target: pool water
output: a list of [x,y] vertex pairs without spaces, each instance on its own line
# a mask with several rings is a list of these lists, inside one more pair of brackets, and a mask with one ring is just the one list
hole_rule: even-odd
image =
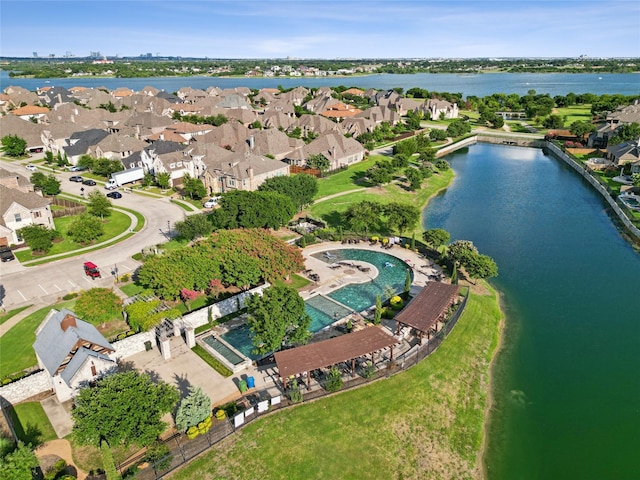
[[[329,263],[352,260],[370,263],[378,269],[378,276],[369,283],[363,284],[350,284],[332,292],[326,296],[318,295],[312,297],[305,302],[305,310],[312,319],[309,331],[316,332],[330,325],[354,311],[363,311],[375,305],[376,295],[380,295],[383,302],[403,291],[406,278],[406,273],[409,266],[403,261],[391,255],[382,252],[354,249],[329,250],[330,257],[323,252],[312,256]],[[253,360],[261,359],[263,355],[256,355],[252,353],[253,347],[250,328],[246,324],[228,331],[220,336],[228,343],[247,357]],[[413,271],[409,269],[411,273],[413,280]]]
[[370,263],[378,269],[378,276],[370,282],[365,284],[353,284],[347,285],[328,294],[327,296],[356,311],[363,311],[375,305],[376,295],[380,295],[383,302],[404,290],[407,268],[410,272],[413,280],[413,272],[403,260],[383,252],[355,249],[330,250],[328,259],[324,252],[313,256],[329,263],[340,261],[356,260]]
[[203,338],[202,340],[210,347],[221,355],[226,359],[233,365],[238,365],[242,363],[244,359],[226,345],[218,340],[212,335]]

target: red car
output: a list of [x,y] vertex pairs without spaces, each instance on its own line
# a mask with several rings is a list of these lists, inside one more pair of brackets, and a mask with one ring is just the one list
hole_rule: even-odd
[[96,278],[101,278],[101,274],[99,268],[94,263],[90,262],[86,262],[83,264],[84,268],[85,274],[93,279]]

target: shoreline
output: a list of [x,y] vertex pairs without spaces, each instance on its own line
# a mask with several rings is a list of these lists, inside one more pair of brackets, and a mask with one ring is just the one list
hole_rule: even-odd
[[504,312],[503,303],[503,294],[486,280],[485,282],[495,293],[499,311],[500,311],[500,320],[498,326],[498,342],[491,356],[489,367],[488,387],[485,408],[483,415],[483,420],[482,439],[477,464],[482,479],[488,479],[487,453],[490,419],[490,413],[495,404],[494,390],[496,379],[495,371],[497,358],[502,352],[505,346],[505,337],[504,332],[506,324],[507,318]]

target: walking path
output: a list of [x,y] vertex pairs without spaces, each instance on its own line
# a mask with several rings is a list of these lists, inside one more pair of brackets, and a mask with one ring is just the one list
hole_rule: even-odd
[[88,474],[81,470],[75,465],[72,454],[72,449],[69,441],[64,439],[58,439],[47,442],[43,445],[35,450],[35,454],[38,459],[41,459],[49,455],[54,455],[63,459],[67,462],[67,464],[75,468],[77,473],[77,480],[85,480]]

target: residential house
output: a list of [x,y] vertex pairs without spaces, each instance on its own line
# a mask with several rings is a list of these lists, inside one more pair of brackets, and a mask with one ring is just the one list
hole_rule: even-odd
[[71,135],[62,148],[63,152],[67,157],[68,161],[73,165],[77,165],[78,161],[82,155],[88,154],[92,151],[94,151],[98,143],[109,136],[109,132],[105,130],[95,128],[77,132]]
[[195,137],[203,136],[215,129],[214,125],[202,124],[194,124],[186,122],[178,122],[166,127],[165,130],[174,132],[180,135],[186,139],[190,140]]
[[183,183],[183,177],[187,174],[192,177],[196,176],[194,165],[190,156],[186,150],[160,154],[156,154],[153,160],[152,168],[155,175],[162,173],[168,173],[170,177],[170,187],[180,187]]
[[355,118],[366,118],[371,120],[376,126],[384,122],[389,123],[392,127],[401,122],[401,115],[396,110],[386,106],[374,106],[355,116]]
[[23,120],[31,121],[35,123],[41,123],[48,122],[47,114],[49,113],[49,108],[45,107],[30,105],[28,105],[23,107],[17,108],[11,111],[11,114]]
[[288,130],[295,121],[295,117],[286,114],[282,112],[269,109],[264,112],[258,119],[265,129],[273,128],[277,129]]
[[52,87],[46,91],[39,93],[39,99],[41,104],[44,104],[51,108],[52,108],[59,104],[69,103],[73,103],[74,99],[71,94],[66,88],[60,87]]
[[234,152],[206,170],[203,175],[203,182],[211,195],[235,190],[254,191],[266,180],[273,177],[289,175],[289,165],[282,161],[270,159],[266,157],[249,153],[238,153]]
[[357,117],[350,117],[352,118],[347,118],[340,124],[342,129],[342,134],[350,134],[354,138],[356,138],[364,133],[368,132],[372,132],[375,128],[376,124],[371,120],[367,118]]
[[272,156],[277,160],[282,160],[290,153],[295,150],[304,146],[303,140],[288,137],[285,133],[275,129],[268,129],[262,130],[254,129],[247,139],[239,143],[232,146],[232,150],[237,153],[248,152],[257,155],[268,155]]
[[238,144],[248,138],[252,131],[252,130],[241,124],[236,122],[228,122],[212,129],[209,133],[195,138],[200,143],[211,143],[221,147],[230,149],[232,145]]
[[457,104],[449,102],[445,100],[433,99],[427,99],[420,109],[426,118],[430,118],[436,120],[440,119],[442,117],[445,119],[451,119],[458,118],[459,112]]
[[63,402],[74,397],[80,389],[103,376],[117,369],[117,364],[109,355],[114,353],[115,349],[100,333],[93,325],[78,318],[75,313],[67,309],[56,310],[52,309],[36,331],[36,339],[33,346],[39,366],[48,372],[51,378],[51,383],[59,401]]
[[1,136],[16,135],[23,139],[27,142],[27,150],[31,152],[35,152],[43,150],[45,145],[42,139],[42,134],[45,127],[43,124],[35,124],[29,121],[26,121],[16,116],[10,115],[6,115],[1,117],[0,118],[0,128]]
[[607,147],[607,158],[616,166],[622,166],[628,164],[634,164],[640,160],[640,139],[637,140],[626,142],[620,144]]
[[342,103],[343,102],[336,102],[338,103],[333,103],[325,110],[319,113],[322,116],[333,119],[338,122],[339,122],[346,118],[352,117],[362,112],[363,111],[351,105]]
[[310,132],[317,134],[321,134],[334,131],[338,131],[340,128],[336,123],[322,116],[317,115],[303,114],[286,130],[291,133],[297,126],[301,129],[302,137],[307,137]]
[[185,150],[186,146],[178,142],[167,141],[163,140],[159,140],[152,143],[139,152],[134,153],[131,157],[126,158],[122,161],[126,168],[142,167],[147,171],[153,174],[154,173],[154,163],[159,155],[175,152],[181,152]]
[[28,178],[18,173],[11,172],[5,169],[0,168],[0,185],[12,189],[18,190],[27,193],[34,192],[34,186]]
[[291,164],[299,166],[305,166],[308,156],[321,154],[329,161],[330,165],[329,170],[333,170],[359,162],[364,158],[365,151],[362,145],[353,138],[348,138],[338,132],[330,132],[322,135],[300,149],[293,152],[284,160]]
[[19,236],[18,231],[27,226],[35,224],[43,225],[51,229],[55,228],[50,208],[51,200],[43,197],[40,192],[26,191],[23,189],[9,188],[3,184],[0,187],[0,224],[4,227],[5,237],[0,240],[0,244],[18,244],[23,242]]
[[93,147],[89,147],[89,154],[97,158],[104,158],[122,160],[139,151],[148,145],[145,142],[134,137],[117,134],[110,134]]

